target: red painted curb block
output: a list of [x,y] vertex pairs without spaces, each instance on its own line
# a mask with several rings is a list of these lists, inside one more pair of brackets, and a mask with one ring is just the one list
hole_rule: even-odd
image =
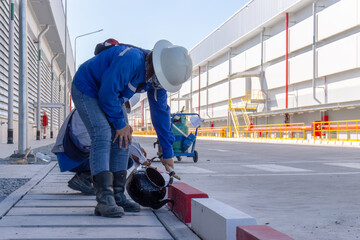
[[236,239],[239,240],[295,240],[287,235],[280,232],[266,225],[252,225],[250,226],[237,226],[236,231]]
[[[207,194],[187,184],[182,182],[177,182],[179,183],[173,183],[168,189],[168,198],[174,200],[173,212],[179,217],[179,219],[185,223],[187,223],[191,222],[191,199],[194,198],[209,198]],[[172,205],[168,204],[169,208]]]

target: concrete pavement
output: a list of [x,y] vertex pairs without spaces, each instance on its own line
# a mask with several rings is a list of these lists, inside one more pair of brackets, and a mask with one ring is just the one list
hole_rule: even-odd
[[[359,215],[360,201],[359,195],[360,165],[359,148],[329,147],[302,145],[212,141],[198,139],[196,148],[199,153],[199,161],[195,164],[191,158],[183,158],[181,162],[175,162],[175,172],[181,177],[183,182],[187,183],[205,192],[211,197],[221,201],[257,219],[258,224],[270,226],[296,239],[339,240],[360,239],[360,219]],[[66,187],[66,183],[71,175],[60,173],[55,165],[44,178],[31,188],[28,187],[28,193],[11,208],[7,215],[0,222],[0,230],[9,231],[7,236],[14,234],[19,230],[19,234],[25,234],[23,229],[28,229],[34,238],[42,237],[36,234],[36,229],[49,230],[56,229],[54,237],[65,237],[56,231],[68,229],[74,222],[61,220],[61,216],[77,216],[80,225],[70,231],[77,234],[77,238],[86,238],[91,236],[87,233],[94,233],[93,237],[99,237],[88,228],[91,224],[102,230],[105,226],[98,222],[92,214],[94,200],[76,194]],[[105,227],[115,231],[131,229],[148,229],[161,227],[170,233],[170,229],[189,229],[186,224],[180,224],[176,217],[165,210],[151,212],[144,208],[144,215],[139,215],[139,224],[135,225],[118,222],[114,225]],[[136,137],[147,151],[149,157],[155,156],[157,150],[152,147],[155,138],[147,137]],[[177,233],[178,238],[172,233],[170,238],[185,239],[182,233]],[[46,217],[46,223],[41,223],[39,216]],[[154,165],[160,169],[164,168],[156,161]],[[165,234],[157,237],[169,238],[164,231],[159,231]],[[120,235],[124,237],[140,237],[136,234],[131,236],[127,235]],[[150,214],[156,214],[156,221]],[[55,195],[57,199],[47,199]],[[25,223],[20,218],[28,219]],[[52,236],[44,235],[45,239]],[[165,216],[165,220],[158,216]],[[8,216],[8,220],[2,223]],[[21,223],[20,227],[15,225]]]
[[[339,240],[360,239],[360,149],[356,147],[344,147],[313,145],[276,144],[228,141],[204,140],[198,138],[196,149],[199,154],[199,161],[195,164],[191,158],[183,158],[181,162],[176,162],[175,171],[181,177],[183,182],[188,183],[206,193],[211,197],[221,201],[254,217],[262,225],[268,225],[296,239],[303,240],[313,239],[320,240]],[[148,145],[149,157],[157,152],[150,146],[155,138],[137,138],[142,145]]]
[[[11,194],[0,203],[0,239],[104,239],[199,239],[188,226],[181,222],[166,206],[156,211],[149,208],[144,208],[138,213],[127,213],[123,218],[107,218],[94,216],[94,207],[96,203],[94,196],[84,196],[66,186],[73,173],[61,173],[55,160],[48,164],[44,165],[0,165],[0,178],[30,178],[31,180]],[[36,142],[32,145],[40,148],[52,142],[48,140]],[[2,150],[6,146],[0,146]]]

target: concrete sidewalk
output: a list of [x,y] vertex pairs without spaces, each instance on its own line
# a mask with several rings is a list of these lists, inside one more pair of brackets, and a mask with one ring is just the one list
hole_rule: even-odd
[[185,224],[179,221],[167,207],[155,211],[149,208],[142,208],[142,211],[138,213],[127,213],[123,218],[107,218],[94,216],[94,207],[96,203],[94,196],[85,196],[74,191],[67,187],[67,182],[74,174],[60,172],[56,162],[52,162],[45,166],[25,185],[8,196],[4,201],[0,203],[0,239],[70,239],[159,239],[200,239]]
[[[181,222],[166,206],[156,211],[149,208],[144,208],[138,213],[127,213],[121,218],[107,218],[94,216],[94,208],[96,204],[95,196],[85,196],[67,187],[67,183],[74,173],[61,173],[55,160],[47,164],[39,165],[35,164],[19,165],[2,164],[0,170],[0,178],[30,178],[29,182],[13,192],[0,203],[0,239],[105,239],[199,239],[188,226]],[[47,139],[38,141],[31,141],[28,146],[38,150],[44,150],[44,153],[49,154],[49,149],[56,139]],[[7,158],[17,149],[17,145],[0,144],[0,158]]]
[[[16,143],[12,144],[0,143],[0,158],[4,158],[8,157],[13,154],[14,154],[14,152],[18,150],[18,144]],[[31,147],[32,150],[40,147],[49,145],[55,143],[55,139],[44,139],[40,140],[32,140],[28,141],[28,147]]]

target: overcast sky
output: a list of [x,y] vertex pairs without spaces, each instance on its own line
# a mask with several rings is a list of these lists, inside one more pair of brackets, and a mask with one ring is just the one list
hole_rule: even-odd
[[100,29],[104,29],[103,31],[83,37],[77,38],[77,54],[76,61],[78,66],[85,61],[93,56],[94,49],[97,43],[102,42],[108,38],[115,38],[120,42],[127,43],[149,49],[151,49],[157,40],[162,39],[166,39],[170,41],[174,44],[183,46],[190,50],[198,43],[224,22],[250,0],[226,0],[222,1],[218,0],[156,0],[67,0],[68,22],[68,27],[73,51],[75,47],[75,38],[80,35],[95,31]]

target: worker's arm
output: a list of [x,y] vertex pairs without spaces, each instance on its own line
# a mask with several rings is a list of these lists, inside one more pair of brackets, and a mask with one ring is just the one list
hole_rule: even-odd
[[[152,123],[156,131],[159,141],[160,146],[161,144],[163,155],[164,161],[170,162],[172,160],[164,160],[166,159],[172,159],[174,155],[172,146],[174,142],[174,135],[171,128],[170,109],[167,103],[167,92],[163,89],[158,89],[156,95],[157,93],[157,102],[154,96],[155,90],[152,86],[148,91],[148,97],[150,108]],[[173,168],[173,164],[172,165]]]

